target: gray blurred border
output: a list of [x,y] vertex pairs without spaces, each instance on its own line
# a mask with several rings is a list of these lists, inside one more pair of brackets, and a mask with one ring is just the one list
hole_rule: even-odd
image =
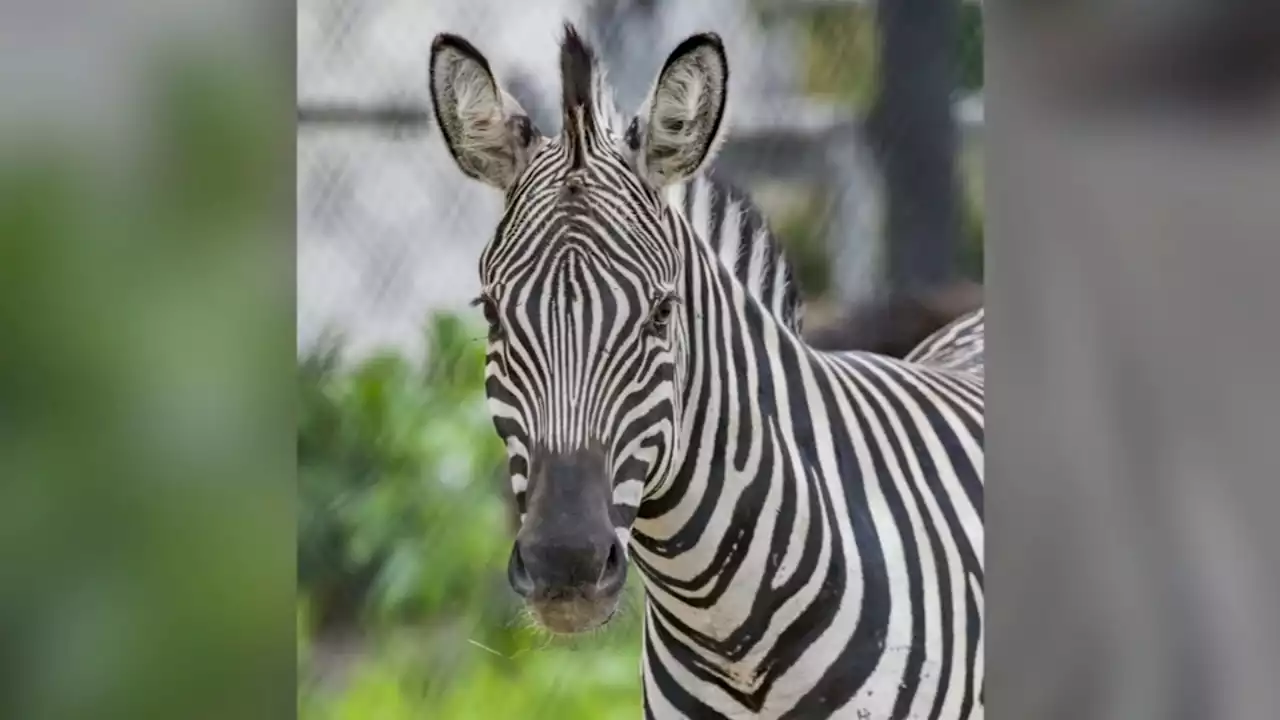
[[[1264,105],[1276,85],[1267,47],[1280,48],[1280,39],[1257,32],[1258,7],[1171,2],[1166,23],[1145,22],[1138,3],[1047,3],[988,6],[987,300],[990,324],[988,406],[988,697],[994,719],[1280,718],[1280,582],[1276,512],[1280,507],[1280,282],[1280,114]],[[1188,42],[1212,33],[1226,32],[1229,41]]]

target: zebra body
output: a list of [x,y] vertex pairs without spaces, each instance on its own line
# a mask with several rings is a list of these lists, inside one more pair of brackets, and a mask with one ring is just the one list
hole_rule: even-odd
[[554,631],[572,633],[599,627],[613,616],[629,564],[638,570],[646,588],[643,671],[646,718],[980,718],[983,712],[983,388],[981,311],[934,334],[909,361],[862,353],[822,353],[806,346],[765,282],[765,265],[697,233],[707,224],[670,203],[670,190],[703,172],[721,138],[728,69],[718,37],[698,34],[678,45],[660,71],[649,99],[625,129],[605,101],[604,82],[589,47],[568,27],[561,54],[564,131],[553,139],[534,134],[499,90],[480,52],[457,36],[439,35],[432,47],[432,94],[445,140],[462,171],[505,192],[506,210],[480,260],[481,304],[490,327],[485,385],[496,430],[505,443],[521,521],[509,569],[510,581],[540,623]]
[[[715,288],[698,297],[720,298],[723,304],[701,309],[706,316],[736,315],[742,354],[690,352],[709,361],[691,374],[705,378],[695,403],[720,410],[694,419],[683,430],[686,458],[672,480],[646,499],[632,533],[632,559],[646,578],[645,678],[650,717],[751,717],[948,718],[981,717],[983,570],[982,380],[965,369],[936,368],[865,353],[819,354],[770,319],[765,311],[721,271]],[[697,507],[710,501],[715,516],[702,520]],[[714,264],[704,258],[707,276],[716,276]]]

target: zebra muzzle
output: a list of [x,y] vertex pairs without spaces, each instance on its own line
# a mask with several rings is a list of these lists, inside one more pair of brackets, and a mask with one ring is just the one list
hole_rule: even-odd
[[570,453],[548,453],[533,456],[525,520],[513,546],[507,571],[512,589],[524,599],[538,621],[555,632],[579,632],[604,624],[615,610],[625,582],[627,561],[621,540],[615,530],[611,508],[612,489],[602,453],[588,450]]

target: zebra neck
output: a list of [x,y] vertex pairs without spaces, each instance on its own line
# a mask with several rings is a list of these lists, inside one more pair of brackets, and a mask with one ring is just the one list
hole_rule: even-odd
[[843,573],[842,561],[827,549],[830,532],[816,492],[805,480],[807,451],[792,422],[791,404],[798,390],[788,388],[788,378],[799,378],[798,366],[808,361],[808,349],[734,279],[713,255],[694,249],[686,282],[687,372],[682,404],[681,458],[674,472],[646,498],[634,529],[632,558],[644,577],[652,620],[648,632],[668,634],[663,646],[681,646],[729,681],[749,685],[758,670],[756,653],[772,643],[761,641],[796,619],[789,600],[801,587],[826,587],[826,573]]

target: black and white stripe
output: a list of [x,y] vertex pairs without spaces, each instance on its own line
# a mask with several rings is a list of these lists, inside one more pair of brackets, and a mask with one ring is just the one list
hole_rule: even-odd
[[562,47],[565,131],[509,155],[459,155],[459,166],[507,192],[507,209],[480,261],[483,306],[492,328],[485,376],[495,427],[508,446],[513,487],[523,514],[570,528],[579,518],[557,519],[552,495],[564,502],[599,489],[581,474],[529,482],[537,458],[589,452],[603,457],[611,502],[606,512],[645,585],[644,712],[648,718],[980,718],[983,714],[983,316],[981,310],[939,331],[906,361],[860,352],[826,353],[808,348],[769,293],[742,283],[744,262],[725,262],[724,246],[698,236],[697,213],[673,207],[663,193],[703,171],[719,136],[727,67],[718,37],[704,34],[685,40],[667,60],[638,122],[643,128],[633,142],[594,115],[583,88],[601,89],[590,49],[570,29]]
[[642,570],[648,592],[645,675],[649,717],[980,717],[982,684],[983,530],[983,389],[981,375],[856,353],[832,355],[812,351],[784,328],[711,259],[703,257],[691,271],[691,310],[718,321],[691,335],[692,379],[684,405],[706,411],[691,413],[681,432],[686,453],[674,476],[646,499],[633,530],[632,559]]
[[984,375],[985,331],[985,309],[979,308],[952,321],[929,336],[905,356],[905,360],[958,371],[970,372],[980,376]]

